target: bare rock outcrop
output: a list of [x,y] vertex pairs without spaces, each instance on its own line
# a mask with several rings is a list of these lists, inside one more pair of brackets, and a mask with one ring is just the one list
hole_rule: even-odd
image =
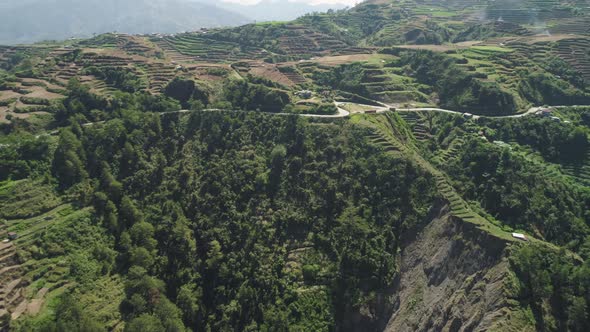
[[482,331],[491,329],[505,315],[506,297],[503,284],[509,272],[508,262],[505,255],[506,242],[476,228],[472,225],[451,215],[446,207],[442,207],[430,223],[413,235],[408,234],[400,255],[400,274],[393,286],[390,301],[393,304],[390,317],[382,317],[381,331]]

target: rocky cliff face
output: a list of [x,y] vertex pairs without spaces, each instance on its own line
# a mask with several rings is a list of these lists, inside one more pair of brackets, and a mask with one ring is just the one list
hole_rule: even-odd
[[507,244],[503,241],[477,229],[449,214],[446,206],[440,209],[433,220],[420,231],[408,237],[400,255],[400,274],[394,285],[391,299],[393,304],[391,315],[383,328],[387,331],[472,331],[489,330],[501,320],[505,313],[502,309],[507,305],[503,284],[509,272],[505,251]]
[[476,228],[471,224],[463,221],[451,215],[446,204],[433,209],[429,223],[412,233],[404,235],[398,263],[400,268],[398,276],[389,289],[375,296],[374,301],[369,305],[347,313],[345,321],[337,330],[346,331],[482,331],[510,329],[511,324],[510,319],[509,300],[505,291],[505,284],[510,278],[509,264],[506,255],[508,243]]

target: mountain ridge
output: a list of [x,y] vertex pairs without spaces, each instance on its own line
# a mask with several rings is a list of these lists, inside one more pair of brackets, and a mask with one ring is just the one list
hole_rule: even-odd
[[213,3],[222,8],[240,13],[251,19],[258,21],[290,21],[309,13],[316,12],[325,12],[329,10],[339,10],[347,7],[341,4],[320,4],[314,5],[298,2],[293,2],[286,0],[263,0],[256,4],[252,5],[244,5],[233,3],[210,0],[199,0],[208,3]]
[[332,5],[312,5],[301,3],[294,3],[284,0],[280,2],[264,1],[254,5],[244,5],[207,0],[162,0],[150,1],[142,0],[106,1],[90,0],[81,2],[70,0],[29,0],[16,3],[9,1],[0,2],[0,44],[8,45],[33,43],[45,40],[62,40],[73,37],[78,38],[87,38],[93,35],[115,31],[133,34],[166,33],[176,33],[207,28],[238,26],[256,21],[291,20],[310,12],[325,11],[331,8],[340,9],[344,6]]
[[44,40],[58,40],[73,37],[89,37],[93,34],[117,31],[136,34],[141,33],[170,33],[207,27],[236,25],[248,23],[248,19],[238,14],[206,4],[190,3],[176,0],[168,1],[162,1],[130,0],[122,2],[111,0],[100,1],[94,0],[81,2],[68,0],[52,1],[32,1],[10,7],[0,13],[0,43],[6,44],[29,43]]

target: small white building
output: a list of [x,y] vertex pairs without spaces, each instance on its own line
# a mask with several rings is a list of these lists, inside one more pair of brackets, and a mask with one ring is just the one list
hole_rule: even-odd
[[512,233],[512,236],[517,239],[524,241],[527,241],[527,239],[525,235],[521,233]]

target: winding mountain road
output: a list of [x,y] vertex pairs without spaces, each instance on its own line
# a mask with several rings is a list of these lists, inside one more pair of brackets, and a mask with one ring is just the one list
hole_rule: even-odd
[[[395,111],[398,112],[412,112],[429,111],[462,115],[466,113],[463,112],[451,110],[440,108],[428,107],[423,108],[396,108]],[[518,118],[534,114],[540,110],[545,107],[532,107],[523,113],[508,115],[495,116],[477,115],[473,115],[473,119],[484,118]],[[348,104],[352,104],[361,106],[371,108],[377,111],[377,113],[381,113],[386,112],[390,110],[391,106],[378,102],[377,103],[383,106],[377,106],[355,103],[339,102],[334,103],[340,108],[343,105]],[[578,107],[590,107],[586,105],[573,105],[571,106],[546,106],[549,108]]]
[[[483,118],[518,118],[533,114],[542,109],[544,107],[532,107],[526,112],[518,114],[508,115],[497,116],[475,115],[474,113],[473,117],[474,119]],[[402,109],[396,109],[396,111],[404,112],[419,111],[431,111],[447,113],[455,114],[459,114],[461,115],[466,113],[444,109],[438,108],[404,108]]]
[[[338,113],[330,115],[314,114],[275,113],[264,113],[269,115],[288,116],[295,115],[308,118],[344,118],[349,116],[350,112],[341,107],[345,104],[352,104],[369,108],[376,110],[377,113],[383,113],[391,110],[391,106],[376,101],[374,102],[382,105],[383,106],[378,106],[347,102],[334,102],[337,108]],[[396,108],[395,112],[413,112],[428,111],[462,115],[466,113],[447,109],[428,107],[423,108]],[[523,113],[510,115],[498,116],[473,115],[473,119],[484,118],[518,118],[534,114],[544,107],[533,107]],[[188,110],[185,109],[171,112],[161,112],[160,115],[179,114],[194,112],[221,112],[225,111],[230,112],[250,112],[252,111],[232,110],[216,109]],[[549,108],[580,107],[590,107],[590,105],[573,105],[569,106],[546,106]],[[82,124],[83,127],[88,127],[97,124],[104,123],[104,121],[97,122],[91,122]],[[45,134],[34,136],[37,138],[47,134],[52,135],[57,134],[59,130],[55,130]]]
[[[326,115],[318,114],[307,114],[285,113],[264,113],[271,115],[278,115],[283,116],[296,115],[304,117],[315,118],[341,118],[349,116],[351,113],[342,108],[337,104],[336,104],[338,112],[337,114]],[[214,109],[204,109],[198,111],[207,112],[221,112],[225,111],[232,112],[253,112],[251,111],[236,110]],[[182,110],[170,112],[165,112],[159,113],[160,115],[173,114],[179,114],[193,112],[197,112],[192,110],[188,110],[184,109],[186,110]]]

